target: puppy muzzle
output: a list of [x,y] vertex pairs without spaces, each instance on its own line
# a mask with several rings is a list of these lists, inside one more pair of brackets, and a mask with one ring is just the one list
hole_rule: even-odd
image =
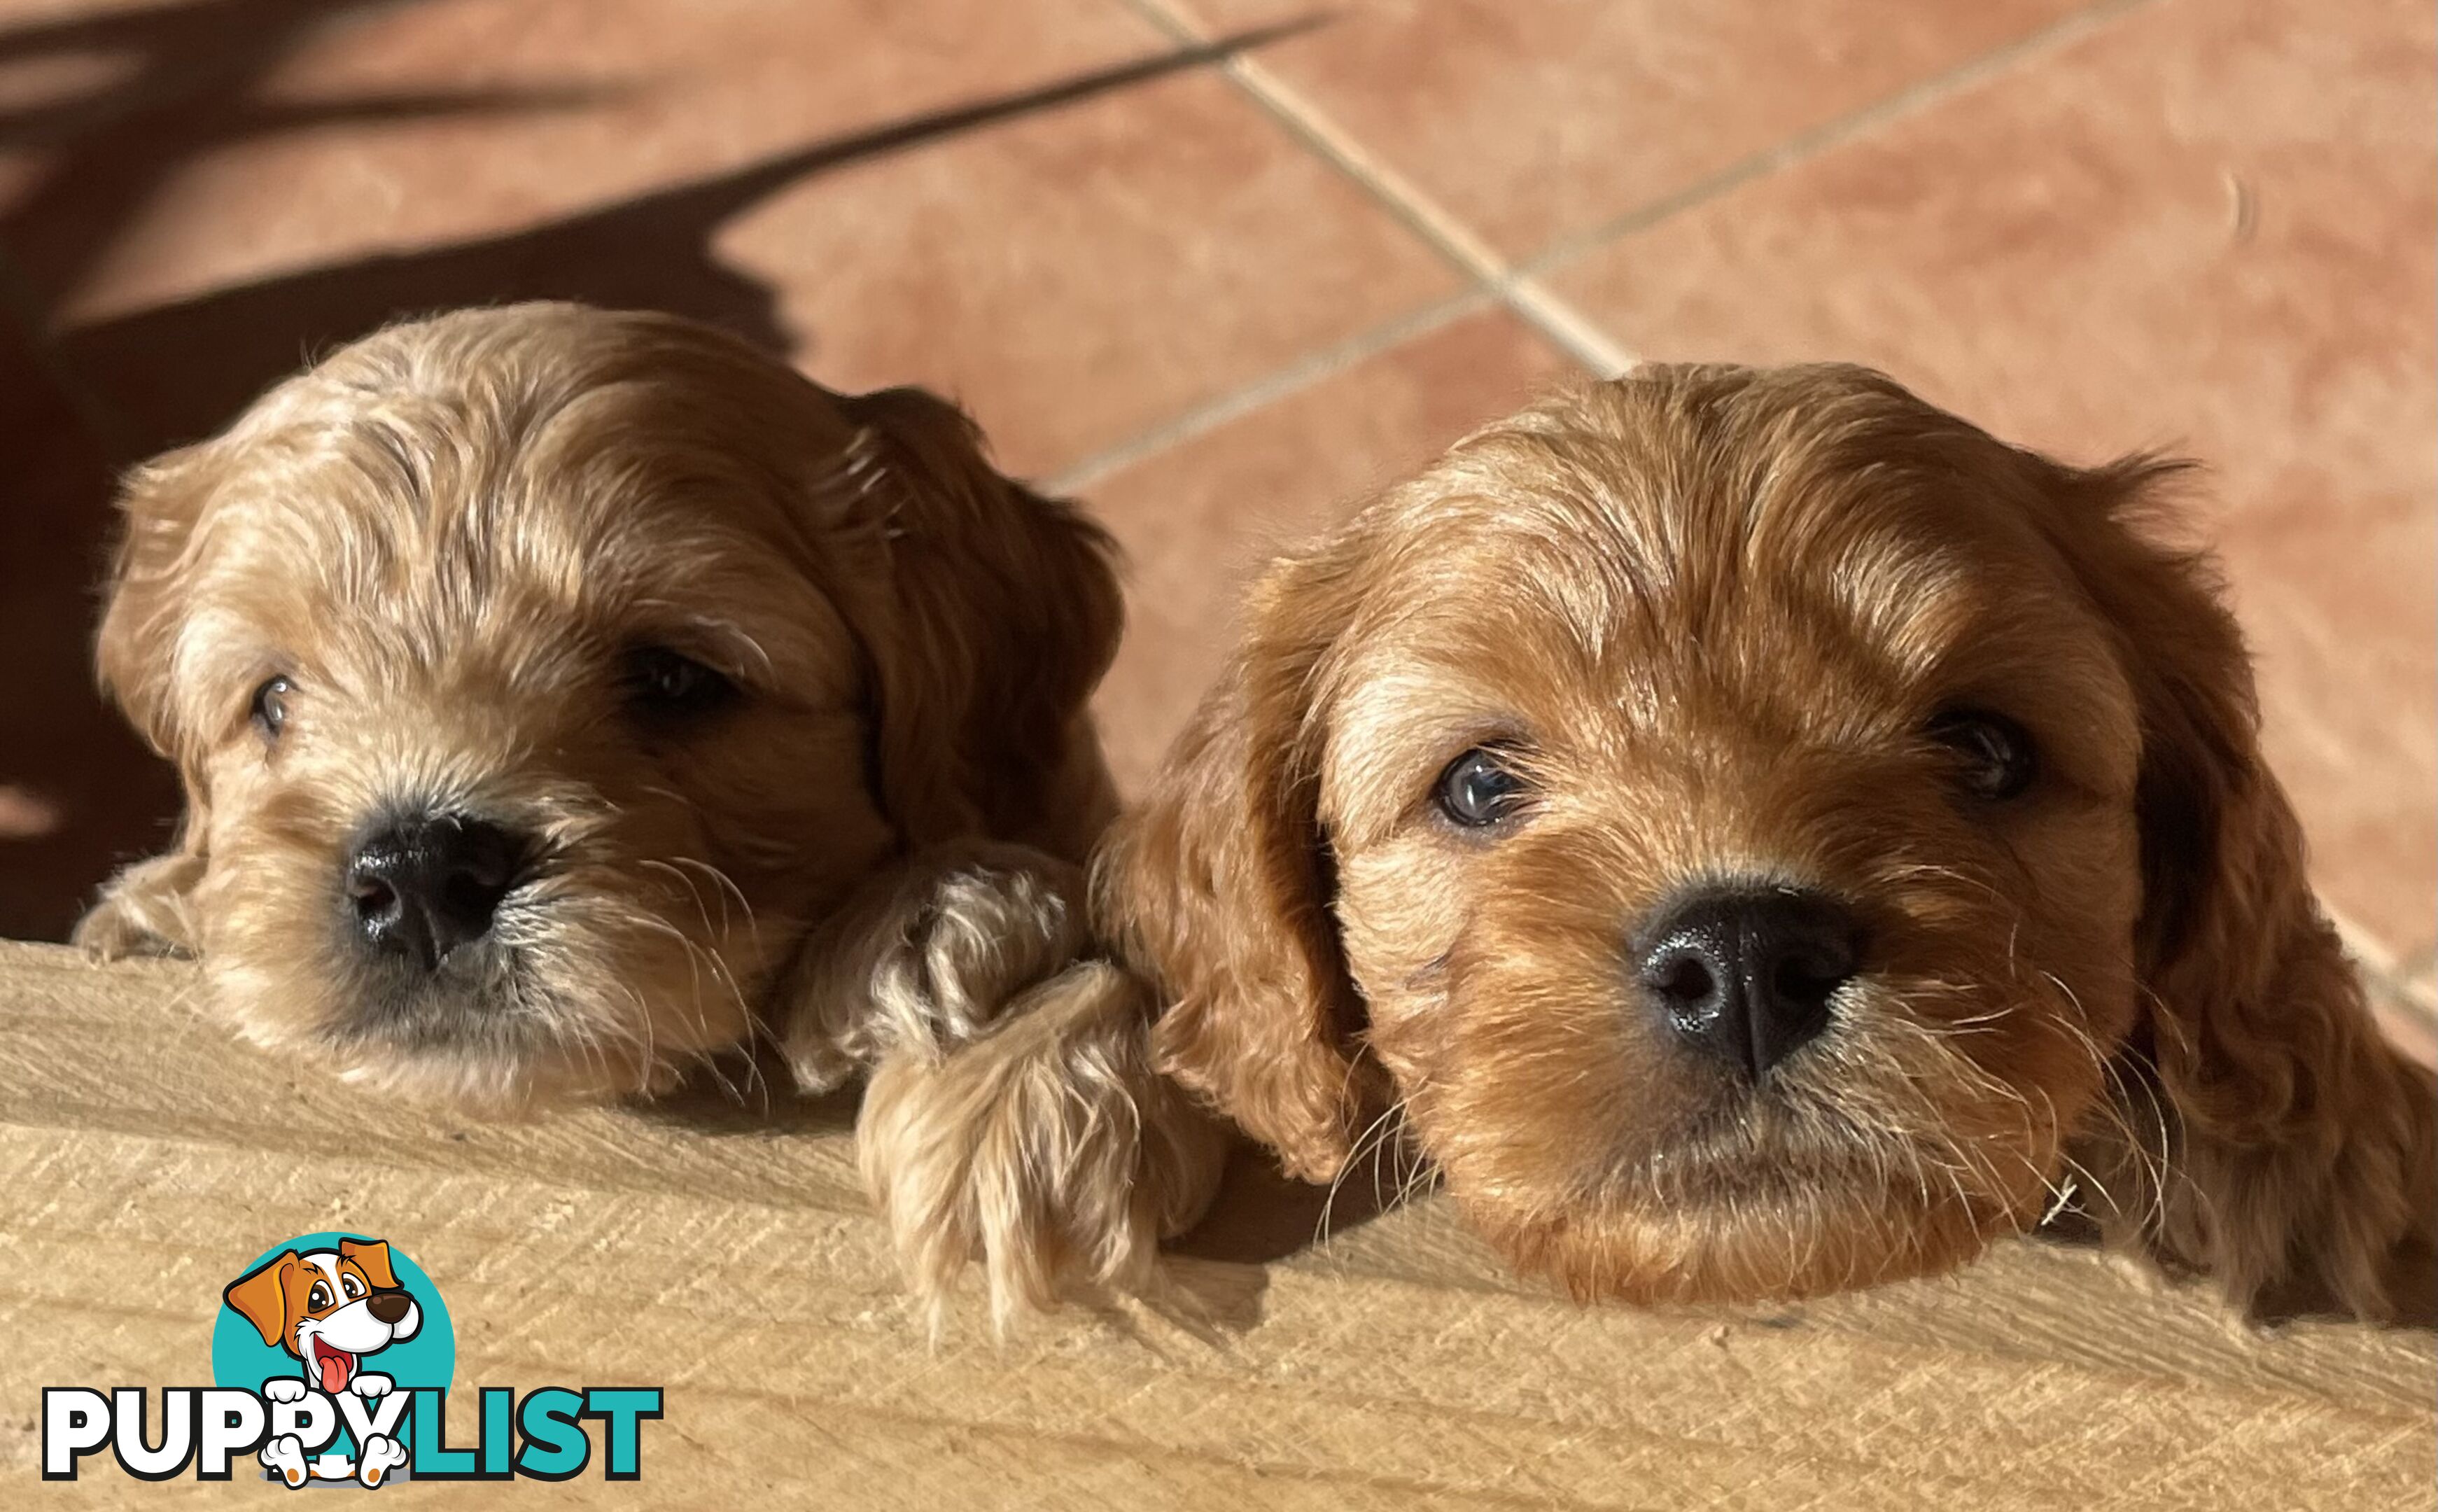
[[1665,906],[1638,933],[1630,953],[1634,977],[1674,1039],[1758,1081],[1829,1027],[1837,993],[1859,971],[1864,941],[1861,926],[1846,905],[1820,892],[1786,886],[1740,884],[1704,888]]
[[408,1293],[401,1291],[376,1291],[338,1309],[321,1319],[315,1335],[336,1347],[359,1355],[375,1352],[398,1340],[413,1337],[420,1326],[420,1310]]
[[528,839],[500,825],[483,820],[426,812],[374,824],[347,852],[342,884],[354,944],[367,957],[429,976],[460,953],[488,938],[501,904],[525,869],[532,848]]

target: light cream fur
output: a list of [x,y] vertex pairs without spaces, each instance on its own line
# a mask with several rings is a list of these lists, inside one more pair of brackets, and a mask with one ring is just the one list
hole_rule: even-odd
[[[989,467],[973,427],[946,403],[912,390],[836,396],[712,329],[665,317],[539,304],[447,315],[384,329],[274,388],[221,435],[137,468],[120,499],[126,520],[97,651],[104,683],[183,778],[187,808],[174,847],[115,877],[78,935],[101,955],[176,950],[200,957],[210,1003],[248,1038],[370,1082],[498,1111],[562,1099],[657,1093],[703,1062],[774,1034],[813,1086],[878,1068],[890,1120],[935,1130],[917,1149],[874,1139],[864,1164],[890,1211],[955,1206],[930,1159],[955,1122],[976,1125],[953,1175],[991,1204],[1036,1204],[1076,1179],[1054,1118],[1031,1144],[945,1068],[1080,950],[1078,864],[1114,807],[1085,703],[1114,652],[1121,609],[1106,537],[1063,503],[1036,497]],[[405,980],[360,948],[343,906],[348,856],[367,826],[402,808],[489,821],[525,837],[527,853],[486,941],[427,979]],[[683,719],[649,714],[621,678],[639,648],[665,648],[717,671],[736,695]],[[1087,1053],[1051,1033],[993,1046],[975,1084],[1024,1080],[1023,1046],[1063,1064]],[[1041,1295],[1058,1255],[991,1255],[991,1275]],[[902,1236],[926,1288],[944,1288],[963,1257]],[[1097,1275],[1147,1241],[1134,1228],[1075,1252]],[[274,676],[290,679],[276,737],[250,716],[256,691]],[[1003,1222],[965,1230],[976,1243],[1034,1243],[1050,1231]]]
[[1047,1309],[1070,1297],[1155,1290],[1157,1243],[1192,1226],[1213,1196],[1225,1155],[1225,1130],[1153,1067],[1145,1028],[1150,1004],[1140,979],[1107,962],[1078,964],[1016,998],[997,1033],[953,1053],[888,1057],[871,1080],[857,1125],[860,1158],[884,1207],[902,1262],[932,1301],[935,1327],[949,1283],[969,1255],[983,1255],[994,1322],[1003,1327],[1023,1309]]

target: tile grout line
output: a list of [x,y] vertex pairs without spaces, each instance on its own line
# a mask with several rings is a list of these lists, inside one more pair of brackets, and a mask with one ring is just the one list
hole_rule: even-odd
[[1599,378],[1613,378],[1638,364],[1640,359],[1561,296],[1491,247],[1458,218],[1381,160],[1263,64],[1240,57],[1226,67],[1235,81],[1298,137],[1519,317]]
[[[1631,232],[1841,144],[1884,123],[1942,100],[2032,57],[2064,46],[2153,0],[2101,0],[2069,17],[1745,159],[1687,188],[1583,233],[1561,238],[1518,264],[1510,264],[1455,217],[1378,160],[1264,66],[1238,55],[1220,64],[1220,71],[1287,130],[1476,285],[1475,293],[1394,320],[1314,357],[1307,357],[1060,471],[1043,484],[1056,492],[1080,489],[1164,447],[1201,433],[1410,337],[1429,331],[1492,303],[1501,305],[1592,372],[1610,377],[1635,365],[1640,359],[1546,285],[1538,275]],[[1131,11],[1174,41],[1190,44],[1208,40],[1169,0],[1120,0]]]
[[2357,964],[2382,976],[2391,977],[2401,976],[2399,958],[2379,941],[2374,934],[2322,900],[2320,909],[2336,932],[2344,949]]
[[1855,140],[1884,125],[1946,101],[2028,61],[2066,47],[2158,0],[2099,0],[2037,31],[1985,52],[1747,156],[1708,176],[1590,228],[1562,236],[1517,264],[1526,275],[1539,275],[1696,205]]
[[2438,1034],[2438,1004],[2428,988],[2416,986],[2416,977],[2428,964],[2429,953],[2412,959],[2401,958],[2383,945],[2376,935],[2323,901],[2319,905],[2339,937],[2339,942],[2375,997],[2385,997],[2399,1011],[2414,1015],[2422,1029]]
[[1251,382],[1198,405],[1069,466],[1036,483],[1045,491],[1062,496],[1075,493],[1158,451],[1213,430],[1415,338],[1426,335],[1498,303],[1489,291],[1475,289],[1402,315],[1317,352],[1310,352]]
[[[1221,62],[1220,71],[1287,132],[1350,181],[1458,271],[1586,368],[1604,378],[1634,366],[1638,359],[1565,301],[1516,268],[1447,210],[1388,167],[1265,66],[1243,54]],[[1169,0],[1122,0],[1130,9],[1180,44],[1206,44],[1209,38]]]

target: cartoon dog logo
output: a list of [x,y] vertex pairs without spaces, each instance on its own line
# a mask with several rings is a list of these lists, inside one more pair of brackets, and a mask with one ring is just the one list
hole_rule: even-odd
[[[362,1368],[365,1358],[415,1334],[421,1323],[421,1310],[395,1277],[387,1242],[342,1238],[333,1250],[286,1251],[232,1282],[223,1292],[226,1303],[259,1332],[265,1344],[279,1346],[300,1363],[299,1378],[275,1377],[264,1382],[261,1393],[273,1402],[300,1401],[310,1387],[335,1398],[345,1391],[371,1401],[389,1393],[395,1383],[390,1376]],[[356,1465],[316,1463],[309,1473],[332,1478],[352,1473],[366,1486],[376,1486],[388,1469],[405,1462],[405,1449],[382,1434],[372,1434],[360,1446]],[[274,1440],[261,1450],[260,1461],[296,1486],[309,1475],[300,1442],[292,1434]]]

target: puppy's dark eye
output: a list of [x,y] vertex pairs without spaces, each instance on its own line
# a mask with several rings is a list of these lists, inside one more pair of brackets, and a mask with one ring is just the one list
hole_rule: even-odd
[[661,646],[642,646],[626,653],[620,677],[630,706],[638,712],[658,720],[701,714],[733,701],[738,694],[736,685],[721,673],[682,654]]
[[251,702],[250,716],[255,727],[267,742],[275,743],[281,734],[287,716],[287,698],[294,691],[292,682],[285,676],[275,676],[262,683],[255,692]]
[[309,1291],[308,1303],[309,1309],[318,1311],[329,1308],[333,1302],[326,1283],[316,1281]]
[[1932,721],[1928,729],[1931,737],[1953,750],[1959,759],[1963,785],[1976,797],[1992,800],[2005,800],[2019,796],[2030,786],[2038,771],[2032,738],[2018,722],[1992,712],[1969,709],[1945,712]]
[[1444,769],[1437,784],[1436,800],[1450,821],[1468,828],[1482,828],[1497,824],[1511,817],[1526,793],[1525,781],[1508,766],[1509,753],[1493,746],[1468,749]]

